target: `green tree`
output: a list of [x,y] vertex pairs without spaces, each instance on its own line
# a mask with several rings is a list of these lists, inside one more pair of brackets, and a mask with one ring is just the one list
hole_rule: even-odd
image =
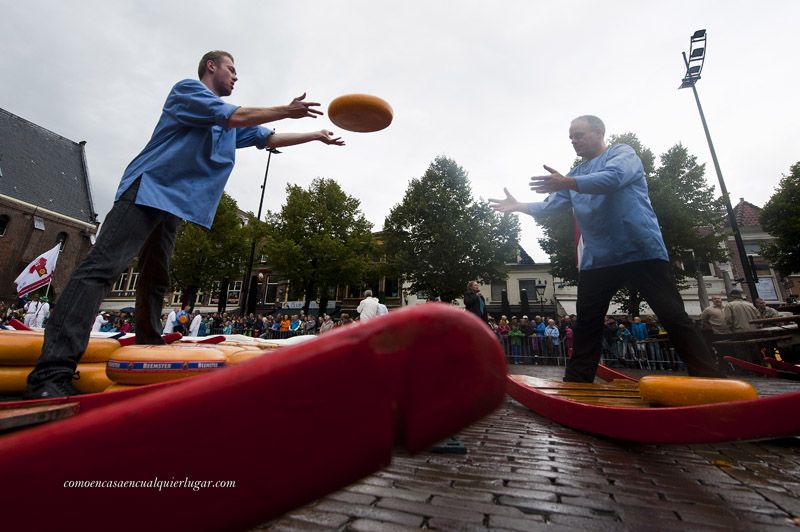
[[388,263],[394,273],[410,283],[410,292],[422,291],[449,301],[462,296],[466,282],[473,279],[485,282],[507,278],[507,263],[515,260],[518,247],[519,224],[515,216],[495,214],[484,201],[476,202],[473,198],[467,173],[451,159],[441,156],[435,159],[421,178],[411,180],[401,203],[393,207],[385,221],[383,232]]
[[774,242],[763,244],[760,252],[762,256],[769,260],[778,271],[784,276],[800,271],[800,161],[790,167],[790,173],[782,178],[777,189],[760,213],[760,222],[764,230],[775,238]]
[[180,225],[176,238],[175,249],[170,267],[173,287],[184,292],[184,299],[191,305],[198,289],[206,290],[210,288],[213,281],[228,277],[234,277],[242,275],[249,256],[250,231],[241,222],[236,201],[224,192],[218,207],[210,231],[185,221]]
[[268,237],[265,251],[270,263],[286,276],[298,297],[302,296],[305,300],[304,308],[307,313],[311,301],[316,299],[319,291],[321,309],[327,308],[328,288],[341,284],[361,285],[369,276],[376,262],[377,245],[371,231],[373,225],[366,220],[360,210],[360,200],[346,194],[333,179],[316,178],[306,190],[296,185],[287,185],[287,200],[279,213],[267,212]]
[[722,200],[714,197],[714,187],[705,180],[705,165],[697,165],[696,156],[690,154],[680,142],[661,155],[659,167],[648,183],[651,202],[657,215],[667,250],[672,261],[675,278],[679,285],[688,277],[695,276],[696,264],[724,260],[727,252],[719,245],[725,237],[725,212]]

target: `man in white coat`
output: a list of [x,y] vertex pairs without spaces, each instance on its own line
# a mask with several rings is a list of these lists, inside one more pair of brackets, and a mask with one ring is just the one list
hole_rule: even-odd
[[372,291],[367,289],[364,293],[365,298],[360,303],[356,310],[359,314],[359,319],[361,322],[365,322],[377,316],[378,315],[379,301],[378,299],[372,296]]
[[195,309],[193,313],[194,315],[193,319],[189,327],[189,332],[188,336],[197,337],[199,332],[200,325],[202,320],[202,318],[199,310]]
[[38,307],[34,315],[33,322],[32,326],[38,328],[42,328],[44,324],[45,319],[49,316],[50,308],[49,302],[47,296],[41,296]]
[[33,327],[34,325],[35,317],[40,305],[37,296],[33,296],[24,304],[25,315],[24,320],[24,324],[29,327]]
[[96,332],[100,331],[101,327],[108,323],[108,316],[109,316],[107,312],[100,312],[96,317],[93,325],[91,331]]
[[162,334],[166,334],[174,332],[175,323],[177,318],[177,313],[175,309],[171,309],[171,311],[167,317]]

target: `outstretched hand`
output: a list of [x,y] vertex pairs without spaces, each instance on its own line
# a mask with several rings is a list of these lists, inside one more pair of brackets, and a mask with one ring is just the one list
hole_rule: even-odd
[[312,107],[318,107],[320,104],[316,102],[305,102],[306,92],[301,95],[293,99],[291,103],[287,106],[289,118],[302,118],[309,117],[316,118],[317,115],[322,115],[323,113],[319,110]]
[[328,130],[323,129],[318,132],[319,136],[318,140],[326,144],[331,145],[343,146],[345,144],[344,140],[339,137],[334,137],[332,132]]
[[556,170],[544,164],[544,169],[551,173],[548,175],[530,177],[530,189],[538,193],[550,193],[562,190],[566,190],[570,189],[577,190],[575,179],[569,176],[565,176]]
[[502,199],[496,199],[490,198],[488,199],[489,205],[493,210],[505,213],[517,211],[524,212],[526,209],[526,204],[519,202],[511,195],[507,188],[503,188],[506,198]]

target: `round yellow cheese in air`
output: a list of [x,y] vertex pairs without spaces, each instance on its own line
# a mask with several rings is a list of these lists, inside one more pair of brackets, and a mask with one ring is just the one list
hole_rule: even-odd
[[328,113],[330,120],[337,126],[348,131],[359,132],[374,132],[384,129],[390,125],[393,119],[393,110],[387,102],[376,96],[365,94],[347,94],[336,98],[329,104]]

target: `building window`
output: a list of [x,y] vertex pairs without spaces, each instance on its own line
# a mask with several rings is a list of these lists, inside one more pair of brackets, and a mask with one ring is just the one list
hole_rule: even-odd
[[529,300],[536,300],[537,298],[536,286],[539,280],[533,279],[519,279],[519,286],[520,294],[523,289],[526,290]]
[[135,291],[138,283],[139,272],[134,271],[130,275],[130,281],[128,286],[128,290],[133,291]]
[[227,295],[227,305],[239,305],[240,299],[240,294],[242,286],[242,281],[235,281],[229,285],[229,289]]
[[505,281],[501,282],[492,282],[491,287],[491,301],[496,301],[498,302],[502,300],[502,291],[507,289],[507,285]]
[[753,255],[760,256],[761,242],[743,242],[744,247],[747,255]]
[[221,281],[213,281],[211,287],[210,292],[209,305],[218,305],[220,298],[220,291]]
[[33,219],[34,228],[38,230],[40,230],[44,231],[45,227],[44,220],[42,217],[38,216],[34,216]]
[[7,215],[3,214],[4,215],[0,215],[0,237],[5,236],[5,235],[10,218]]
[[386,278],[384,283],[384,291],[386,297],[399,297],[399,283],[397,278]]
[[56,242],[60,244],[59,251],[63,251],[65,247],[68,237],[67,233],[63,232],[60,232],[57,237]]
[[128,273],[124,271],[120,276],[117,281],[114,285],[112,289],[113,292],[121,292],[126,290],[128,278]]

